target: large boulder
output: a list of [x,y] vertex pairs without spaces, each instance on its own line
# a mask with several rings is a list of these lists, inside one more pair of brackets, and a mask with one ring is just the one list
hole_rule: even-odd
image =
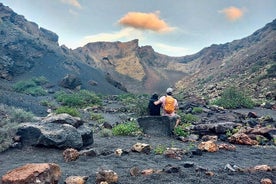
[[31,164],[27,164],[23,166],[16,168],[15,169],[8,172],[4,175],[2,177],[2,184],[22,184],[31,183],[50,184],[48,183],[54,184],[58,184],[59,180],[61,177],[61,171],[60,166],[54,163],[33,163]]
[[153,135],[158,136],[171,136],[173,132],[176,121],[176,118],[165,116],[144,116],[146,117],[141,117],[137,119],[139,125],[142,129],[145,134]]
[[62,148],[73,148],[80,149],[83,145],[83,143],[81,135],[77,130],[76,128],[68,124],[59,124],[49,123],[47,124],[43,123],[38,122],[34,123],[23,123],[20,125],[17,133],[21,138],[23,145],[41,146]]
[[233,122],[219,122],[215,123],[211,123],[201,124],[195,125],[191,127],[191,131],[195,133],[203,135],[208,134],[224,134],[229,130],[231,130],[239,126],[241,126],[241,124]]
[[21,142],[25,145],[40,146],[62,148],[60,149],[68,148],[72,148],[79,149],[83,147],[88,145],[93,144],[93,134],[92,130],[84,125],[80,125],[82,121],[71,116],[62,114],[60,115],[52,115],[51,117],[47,117],[40,122],[34,122],[30,123],[30,122],[20,124],[17,133],[21,138]]

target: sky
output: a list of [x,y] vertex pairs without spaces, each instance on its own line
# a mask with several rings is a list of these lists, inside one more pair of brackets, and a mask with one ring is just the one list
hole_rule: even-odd
[[246,37],[271,22],[276,18],[276,0],[0,0],[0,2],[9,7],[18,14],[23,16],[29,21],[35,22],[41,27],[45,28],[54,32],[59,36],[59,45],[65,45],[69,48],[73,49],[81,47],[90,42],[104,41],[109,42],[126,42],[135,39],[139,39],[139,46],[151,45],[156,52],[170,56],[182,56],[194,54],[200,51],[200,50],[213,44],[222,44]]

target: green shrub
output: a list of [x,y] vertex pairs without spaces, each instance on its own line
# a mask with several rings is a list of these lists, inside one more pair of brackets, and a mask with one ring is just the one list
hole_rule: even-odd
[[76,108],[74,108],[66,106],[62,106],[58,108],[55,110],[55,113],[59,114],[66,113],[72,116],[76,117],[80,117],[80,114]]
[[185,124],[193,123],[197,121],[198,121],[199,118],[192,114],[188,113],[189,114],[179,114],[181,117],[181,122]]
[[38,85],[43,85],[49,82],[48,81],[44,76],[43,76],[39,76],[41,77],[32,78],[32,82],[33,81]]
[[267,74],[266,75],[270,78],[276,77],[276,71],[275,73],[276,69],[276,64],[271,65],[273,66],[269,66],[271,67],[267,69]]
[[121,135],[122,136],[134,135],[141,132],[141,131],[137,123],[138,122],[131,121],[129,122],[119,124],[114,127],[113,127],[112,131],[113,135],[117,136]]
[[55,96],[56,100],[66,106],[73,107],[82,107],[94,105],[102,105],[102,99],[93,92],[90,92],[86,90],[82,90],[76,93],[68,94],[64,92],[58,92]]
[[148,94],[144,94],[138,95],[130,93],[125,93],[127,94],[122,94],[118,96],[118,98],[122,103],[125,107],[124,110],[130,112],[134,113],[138,116],[148,115],[148,106],[149,96]]
[[51,108],[55,108],[55,103],[47,100],[43,100],[39,102],[41,103],[40,104],[43,106],[45,106]]
[[33,121],[34,117],[33,113],[24,111],[23,109],[13,108],[12,107],[12,111],[10,113],[10,120],[11,122],[15,122],[19,123]]
[[233,87],[231,87],[224,90],[221,97],[212,102],[211,104],[213,104],[224,107],[224,108],[228,109],[243,108],[241,107],[248,108],[253,108],[254,106],[254,102],[247,96]]
[[110,129],[105,128],[101,130],[100,129],[99,135],[102,137],[110,137],[114,134],[112,134],[112,130]]
[[0,126],[0,152],[1,152],[9,148],[13,141],[12,140],[12,139],[15,135],[17,131],[18,124],[24,122],[30,122],[34,120],[34,116],[32,113],[24,111],[24,110],[13,107],[8,106],[6,105],[0,104],[0,111],[1,115]]
[[162,155],[166,149],[166,146],[162,145],[157,145],[155,149],[154,148],[154,153],[158,155]]
[[46,78],[41,77],[39,78],[33,78],[29,80],[24,81],[20,81],[15,84],[14,84],[13,88],[16,92],[28,94],[34,96],[43,96],[47,94],[46,90],[43,89],[40,85],[41,85],[47,82],[46,79]]
[[187,128],[192,124],[188,123],[185,123],[183,124],[182,124],[174,128],[174,134],[178,136],[180,136],[187,137],[190,133]]
[[97,113],[90,113],[90,119],[94,121],[98,121],[96,122],[100,123],[104,122],[104,118],[101,114]]
[[203,109],[200,107],[193,107],[192,112],[194,114],[199,114],[203,112]]

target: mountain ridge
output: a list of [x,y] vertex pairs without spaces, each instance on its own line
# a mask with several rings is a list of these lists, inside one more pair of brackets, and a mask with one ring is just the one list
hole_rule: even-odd
[[227,86],[234,85],[243,90],[247,89],[249,94],[256,99],[269,100],[275,100],[275,76],[266,77],[267,72],[275,67],[276,55],[275,51],[276,49],[275,20],[245,38],[218,45],[213,44],[209,47],[204,48],[196,54],[178,57],[173,57],[158,53],[150,46],[139,46],[139,40],[135,39],[127,42],[99,42],[89,43],[84,46],[72,50],[63,45],[59,46],[58,41],[58,35],[27,20],[22,15],[18,15],[9,8],[0,3],[0,83],[7,81],[12,84],[20,80],[23,80],[43,74],[54,86],[58,86],[63,77],[69,74],[73,74],[81,80],[81,89],[86,89],[105,94],[117,94],[126,92],[139,93],[152,93],[154,92],[163,93],[168,86],[176,88],[176,93],[199,95],[211,99],[219,97],[222,92]]

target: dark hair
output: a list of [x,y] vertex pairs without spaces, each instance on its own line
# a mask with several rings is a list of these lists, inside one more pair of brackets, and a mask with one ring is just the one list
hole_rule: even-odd
[[154,93],[151,98],[152,99],[158,99],[158,94],[156,93]]
[[168,92],[167,95],[172,95],[172,92]]

